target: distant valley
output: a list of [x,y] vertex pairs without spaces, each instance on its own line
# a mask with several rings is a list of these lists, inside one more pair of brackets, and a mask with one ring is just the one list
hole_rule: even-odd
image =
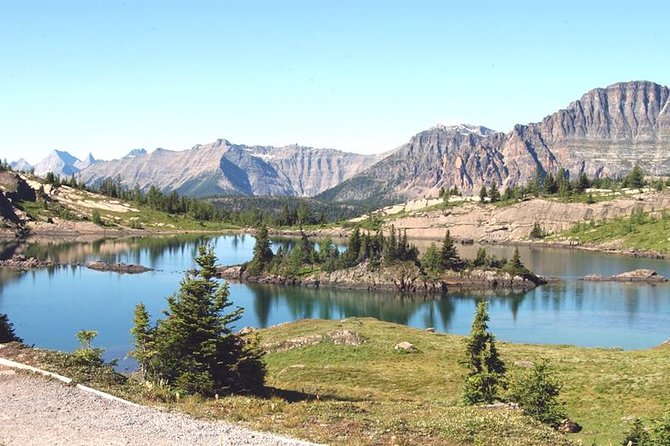
[[165,192],[175,191],[191,197],[207,197],[229,195],[256,196],[313,196],[328,201],[363,201],[377,205],[436,195],[440,188],[456,188],[474,194],[483,184],[489,186],[494,182],[502,188],[527,182],[538,173],[555,172],[562,166],[574,178],[583,172],[591,177],[620,176],[639,163],[648,175],[666,175],[670,173],[670,93],[667,87],[650,82],[638,81],[620,83],[590,91],[566,107],[536,123],[517,125],[507,134],[476,125],[437,126],[419,133],[397,149],[380,155],[364,155],[329,149],[319,149],[294,145],[282,147],[241,145],[222,139],[183,151],[156,150],[150,153],[140,148],[117,160],[99,162],[92,155],[81,161],[66,152],[55,151],[34,167],[22,161],[13,164],[14,168],[24,170],[33,167],[38,175],[51,172],[68,177],[74,175],[86,184],[95,185],[107,178],[118,178],[124,187],[146,190],[152,185]]

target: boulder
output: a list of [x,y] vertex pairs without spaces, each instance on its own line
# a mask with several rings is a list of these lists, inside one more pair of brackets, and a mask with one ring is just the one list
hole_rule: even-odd
[[414,353],[418,351],[414,344],[411,343],[406,341],[404,341],[395,345],[395,351],[399,352],[410,353]]
[[569,419],[565,419],[559,424],[558,429],[557,427],[558,432],[565,433],[577,433],[581,431],[582,427],[577,423]]
[[638,269],[626,272],[607,277],[597,274],[590,274],[583,277],[579,280],[597,282],[633,282],[656,283],[667,282],[667,279],[653,270],[647,269]]

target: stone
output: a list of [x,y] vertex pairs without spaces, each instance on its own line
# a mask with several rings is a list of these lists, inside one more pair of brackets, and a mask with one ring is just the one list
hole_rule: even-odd
[[419,350],[415,347],[415,345],[409,342],[405,341],[404,341],[395,345],[394,349],[399,352],[410,353],[415,353]]
[[577,433],[581,431],[582,427],[577,423],[569,419],[564,419],[557,428],[558,432],[565,433]]

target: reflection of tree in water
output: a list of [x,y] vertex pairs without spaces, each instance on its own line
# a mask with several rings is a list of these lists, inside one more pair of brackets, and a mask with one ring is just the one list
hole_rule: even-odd
[[252,291],[254,295],[253,306],[260,328],[266,328],[269,324],[272,303],[276,296],[273,292],[270,287],[249,284],[249,287]]
[[631,286],[630,284],[624,284],[623,291],[628,318],[629,325],[633,324],[636,318],[636,316],[639,310],[639,293],[641,285],[637,284]]
[[422,306],[427,304],[423,299],[412,296],[403,296],[391,293],[371,292],[356,290],[322,289],[312,289],[301,287],[285,287],[266,285],[249,285],[254,294],[254,308],[260,324],[265,327],[269,322],[272,302],[284,302],[293,319],[315,318],[334,319],[366,316],[373,317],[386,321],[407,324],[412,315]]

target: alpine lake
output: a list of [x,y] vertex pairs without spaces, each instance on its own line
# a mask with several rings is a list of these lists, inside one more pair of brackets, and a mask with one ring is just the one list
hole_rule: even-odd
[[[261,328],[305,318],[341,319],[352,317],[370,317],[419,328],[433,327],[436,331],[468,334],[477,298],[489,299],[490,328],[499,340],[523,343],[571,344],[590,347],[636,349],[653,347],[670,338],[670,284],[586,282],[578,278],[595,273],[607,276],[639,268],[648,268],[670,278],[670,261],[628,257],[576,250],[520,247],[523,263],[535,273],[558,280],[526,292],[497,291],[447,294],[443,296],[322,288],[311,288],[228,283],[233,307],[239,306],[246,309],[235,327],[253,326]],[[192,269],[199,244],[206,243],[213,245],[220,265],[238,264],[251,259],[255,239],[249,235],[227,235],[218,236],[184,235],[77,242],[54,241],[28,244],[0,243],[0,260],[18,253],[67,265],[28,271],[0,268],[0,313],[6,313],[25,343],[43,348],[73,350],[78,346],[74,334],[83,328],[100,332],[93,345],[105,348],[105,359],[118,359],[120,368],[131,368],[134,364],[125,357],[132,346],[130,331],[135,304],[143,301],[153,318],[162,317],[167,306],[166,297],[176,292],[186,271]],[[111,263],[141,264],[153,270],[142,274],[124,274],[91,270],[82,265],[95,260]],[[511,257],[514,246],[485,246],[489,252],[499,257]],[[457,245],[462,258],[474,258],[478,245]],[[273,248],[292,241],[274,240]],[[419,248],[425,248],[428,242],[419,242]]]

